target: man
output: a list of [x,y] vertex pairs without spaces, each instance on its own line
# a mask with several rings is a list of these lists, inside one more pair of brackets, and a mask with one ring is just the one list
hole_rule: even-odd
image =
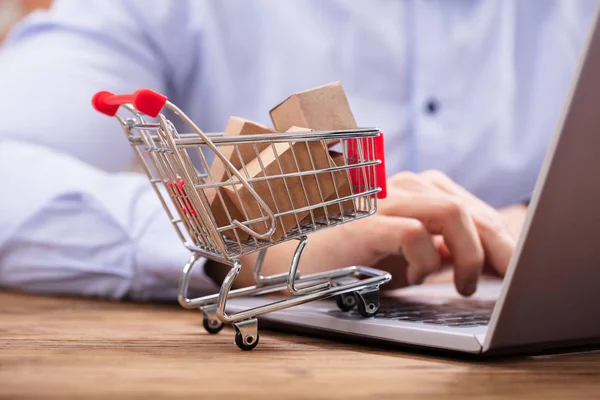
[[[94,113],[89,103],[93,93],[101,89],[123,94],[144,86],[166,94],[205,131],[222,131],[229,114],[267,123],[267,110],[293,92],[341,79],[359,125],[381,127],[386,134],[389,196],[373,217],[312,235],[301,265],[303,273],[361,263],[392,271],[397,285],[416,284],[451,263],[458,292],[468,296],[476,290],[478,276],[485,267],[502,276],[507,267],[526,208],[522,203],[531,192],[548,141],[557,120],[588,29],[595,2],[562,0],[540,2],[516,0],[480,1],[272,1],[58,0],[49,12],[35,14],[13,32],[0,54],[0,107],[4,112],[0,128],[0,176],[4,189],[0,203],[0,286],[38,292],[95,295],[116,298],[174,298],[182,264],[187,257],[144,176],[123,172],[131,163],[131,152],[115,121]],[[192,284],[197,291],[213,290],[224,268],[210,264],[199,270]],[[265,264],[266,273],[278,272],[287,267],[292,249],[284,244],[269,251]],[[248,257],[238,284],[247,284],[252,257]]]

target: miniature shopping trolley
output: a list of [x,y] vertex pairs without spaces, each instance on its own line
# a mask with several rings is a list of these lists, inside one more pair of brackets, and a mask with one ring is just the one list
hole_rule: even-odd
[[[390,274],[372,268],[355,266],[303,276],[298,271],[299,262],[307,241],[308,234],[372,215],[376,211],[378,198],[385,197],[385,167],[383,153],[383,137],[379,129],[360,129],[322,132],[300,131],[282,133],[229,136],[203,133],[190,118],[164,96],[146,88],[129,95],[114,95],[108,92],[98,92],[92,100],[97,111],[117,118],[140,159],[151,183],[183,244],[192,253],[188,263],[184,266],[179,289],[179,303],[185,308],[202,310],[204,328],[210,333],[218,333],[226,322],[235,328],[235,343],[242,350],[252,350],[259,342],[257,316],[320,299],[334,297],[340,309],[349,311],[356,307],[359,315],[371,317],[379,310],[379,287],[391,279]],[[188,288],[193,267],[201,257],[230,267],[218,294],[189,299]],[[299,241],[287,272],[268,276],[262,276],[261,269],[267,248],[291,240]],[[284,290],[290,295],[234,314],[226,313],[227,299],[259,295]],[[237,289],[231,288],[242,269],[242,257],[257,252],[253,272],[256,285]],[[209,160],[213,156],[224,165],[226,180],[212,176]],[[174,119],[191,129],[191,133],[178,133]],[[241,154],[250,151],[255,153],[252,163],[245,163]],[[266,165],[265,151],[269,152],[274,169]],[[337,160],[330,156],[330,147],[337,150]],[[261,169],[257,175],[249,173],[251,167]],[[232,162],[232,155],[237,155],[237,168]],[[234,212],[232,204],[239,208]],[[173,116],[167,120],[166,113]]]

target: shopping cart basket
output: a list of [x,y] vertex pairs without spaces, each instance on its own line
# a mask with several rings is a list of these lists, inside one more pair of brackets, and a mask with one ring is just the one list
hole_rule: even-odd
[[[204,328],[210,333],[218,333],[225,323],[231,323],[235,329],[235,342],[241,350],[252,350],[259,342],[257,316],[316,300],[335,296],[337,304],[344,312],[356,307],[360,316],[371,317],[379,310],[379,287],[391,279],[390,274],[372,268],[355,266],[303,276],[298,272],[298,265],[307,241],[307,234],[373,215],[376,211],[378,198],[385,197],[385,167],[383,155],[383,137],[378,129],[362,129],[320,132],[294,132],[227,137],[222,134],[205,134],[181,110],[162,95],[147,89],[141,89],[132,94],[118,95],[103,91],[96,94],[92,102],[97,111],[117,118],[144,167],[149,179],[176,231],[191,256],[184,268],[180,283],[178,301],[185,308],[202,310]],[[188,286],[193,267],[201,257],[231,266],[217,294],[195,298],[188,298]],[[261,269],[267,248],[291,240],[299,241],[288,272],[267,276],[262,276]],[[226,313],[227,299],[270,293],[288,289],[289,297],[233,314]],[[253,272],[256,284],[249,287],[231,289],[242,267],[241,259],[252,252],[258,252]],[[262,173],[251,176],[241,153],[253,150]],[[211,154],[225,166],[227,180],[212,176],[209,162]],[[173,123],[162,114],[163,109],[171,112],[191,129],[192,133],[179,133]],[[275,173],[262,163],[261,156],[269,148],[279,170]],[[328,156],[326,166],[317,161],[317,154],[328,154],[332,144],[338,151],[338,161]],[[296,167],[291,170],[280,165],[283,147]],[[229,154],[236,154],[241,167],[236,168],[223,151],[226,147]],[[322,187],[326,180],[335,193],[324,193]],[[236,213],[231,207],[232,197],[242,209]],[[126,117],[117,112],[121,109],[126,110]],[[222,214],[217,218],[217,207]]]

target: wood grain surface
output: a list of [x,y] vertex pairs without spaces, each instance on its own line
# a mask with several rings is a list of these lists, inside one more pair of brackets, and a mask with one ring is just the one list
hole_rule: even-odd
[[233,344],[233,331],[227,328],[214,337],[203,332],[199,313],[184,310],[175,305],[147,305],[33,296],[0,291],[0,399],[87,398],[158,398],[321,399],[329,398],[352,399],[393,399],[397,398],[454,399],[473,397],[490,399],[507,398],[561,398],[600,399],[600,352],[514,358],[484,362],[420,354],[400,350],[261,330],[260,345],[252,352],[241,352]]

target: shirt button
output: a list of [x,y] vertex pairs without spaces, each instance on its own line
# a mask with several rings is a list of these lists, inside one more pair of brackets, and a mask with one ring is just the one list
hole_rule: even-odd
[[439,110],[439,104],[437,100],[433,99],[429,99],[426,103],[425,105],[425,109],[426,113],[432,115],[436,114]]

